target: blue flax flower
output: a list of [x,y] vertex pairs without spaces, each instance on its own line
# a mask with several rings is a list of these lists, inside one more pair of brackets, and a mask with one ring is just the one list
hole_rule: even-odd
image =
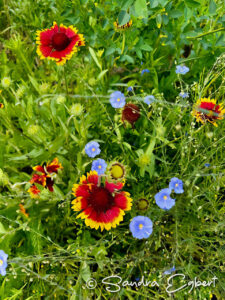
[[6,275],[7,261],[8,255],[2,250],[0,250],[0,273],[3,277],[4,276]]
[[132,92],[133,91],[133,87],[131,86],[130,85],[127,89],[128,92]]
[[210,167],[210,163],[205,163],[205,167]]
[[184,192],[183,188],[183,184],[182,180],[179,179],[175,177],[171,179],[169,185],[169,187],[172,191],[173,189],[175,193],[180,194]]
[[154,196],[156,201],[156,204],[161,208],[165,210],[168,210],[172,208],[175,204],[175,199],[172,199],[170,196],[171,190],[170,188],[167,188],[163,189],[158,193]]
[[144,98],[144,102],[148,105],[149,105],[155,101],[155,97],[153,95],[149,95]]
[[189,96],[189,94],[184,92],[182,92],[178,95],[183,98],[188,98]]
[[174,265],[173,267],[163,272],[164,275],[168,275],[175,271],[176,269]]
[[140,239],[147,238],[150,236],[153,230],[153,224],[151,220],[147,217],[143,216],[135,216],[130,223],[129,227],[132,234],[134,238]]
[[99,155],[101,151],[99,147],[100,147],[98,143],[94,141],[92,141],[90,142],[85,145],[85,151],[88,156],[92,158],[96,157],[95,156]]
[[115,91],[117,92],[113,92],[110,96],[110,102],[113,108],[120,108],[124,107],[126,103],[124,94],[119,91]]
[[95,160],[92,162],[92,166],[91,170],[94,171],[95,171],[99,174],[97,175],[103,175],[107,167],[107,165],[104,159],[100,159],[100,158]]
[[142,77],[144,73],[150,73],[150,70],[148,69],[143,69],[141,72]]
[[176,67],[176,74],[180,74],[185,75],[188,71],[189,73],[189,68],[184,65],[184,66],[179,65],[177,66]]

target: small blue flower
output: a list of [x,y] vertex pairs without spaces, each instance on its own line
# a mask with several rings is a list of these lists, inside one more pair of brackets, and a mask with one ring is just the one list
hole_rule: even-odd
[[210,163],[205,163],[205,167],[210,167]]
[[140,280],[140,277],[136,277],[135,280],[138,281]]
[[97,143],[98,142],[92,141],[88,143],[85,146],[85,151],[88,156],[92,158],[93,158],[98,155],[99,155],[101,151],[99,147],[101,146]]
[[189,96],[189,94],[184,92],[182,92],[178,95],[183,98],[188,98]]
[[152,234],[153,228],[153,224],[151,220],[147,217],[143,216],[135,216],[130,223],[129,227],[133,237],[139,239],[147,238]]
[[144,98],[144,102],[148,105],[149,105],[155,101],[155,97],[153,95],[149,95]]
[[142,77],[144,73],[150,73],[149,69],[143,69],[141,72]]
[[156,204],[161,208],[165,210],[168,210],[172,208],[175,204],[175,199],[173,199],[170,197],[171,189],[169,188],[164,188],[166,189],[162,189],[159,193],[157,193],[154,197],[156,201]]
[[171,179],[169,185],[169,187],[172,191],[173,189],[175,193],[180,194],[184,192],[183,188],[183,184],[182,180],[179,179],[175,177]]
[[115,91],[117,92],[113,92],[110,96],[110,102],[113,108],[120,108],[124,107],[126,103],[124,94],[119,91]]
[[176,67],[176,72],[175,70],[176,74],[180,74],[185,75],[188,71],[189,73],[189,68],[184,65],[184,66],[179,65],[177,66]]
[[133,87],[131,86],[130,85],[127,89],[128,92],[132,92],[133,91]]
[[176,269],[174,265],[173,267],[163,272],[164,275],[168,275],[175,271]]
[[141,60],[141,65],[143,65],[143,62]]
[[0,250],[0,274],[3,276],[7,275],[6,274],[6,270],[8,263],[7,265],[7,261],[8,255],[2,250]]
[[107,165],[104,159],[100,159],[100,158],[96,160],[95,159],[92,163],[92,166],[91,170],[94,171],[95,171],[99,174],[97,175],[103,175],[107,167]]

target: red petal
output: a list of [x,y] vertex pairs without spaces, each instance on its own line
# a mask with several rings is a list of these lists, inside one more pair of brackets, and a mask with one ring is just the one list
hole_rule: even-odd
[[109,222],[111,223],[118,217],[120,213],[120,209],[117,207],[112,207],[112,208],[106,211],[105,214],[105,216],[108,224]]
[[93,208],[89,206],[89,207],[86,208],[83,212],[86,216],[90,218],[91,213],[92,215]]
[[128,202],[126,197],[123,192],[120,193],[115,195],[114,200],[116,206],[122,209],[126,209],[127,207],[127,202]]
[[110,183],[106,181],[105,184],[105,188],[111,193],[112,193],[116,190],[121,190],[123,187],[123,183],[119,182],[115,184],[114,183]]
[[91,174],[87,176],[87,179],[88,183],[93,183],[95,185],[99,184],[98,183],[98,175],[96,174]]
[[48,163],[46,168],[49,173],[57,173],[59,168],[60,170],[62,167],[61,163],[59,163],[58,158],[55,158],[49,165]]
[[80,201],[81,203],[81,209],[84,210],[87,208],[88,204],[87,199],[83,197],[82,198]]
[[46,175],[43,175],[33,174],[32,179],[31,177],[30,183],[36,183],[41,185],[44,186],[46,185]]
[[54,181],[49,177],[47,177],[47,184],[46,182],[47,187],[50,192],[53,192],[53,187]]
[[86,198],[89,197],[90,193],[89,195],[89,186],[87,185],[80,185],[76,190],[76,197],[80,197],[81,196]]
[[33,170],[34,170],[41,173],[45,174],[45,171],[43,167],[39,165],[34,167],[33,166]]

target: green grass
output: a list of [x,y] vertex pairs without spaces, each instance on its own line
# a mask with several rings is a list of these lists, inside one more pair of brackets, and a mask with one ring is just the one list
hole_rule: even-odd
[[[62,0],[28,1],[0,0],[0,83],[5,76],[12,80],[8,87],[1,86],[0,102],[5,104],[0,111],[0,246],[9,256],[6,277],[0,277],[0,299],[173,299],[211,299],[225,299],[224,262],[224,196],[225,176],[224,139],[225,125],[224,120],[218,121],[218,128],[209,123],[202,125],[196,122],[191,113],[194,103],[201,97],[217,98],[218,103],[224,103],[225,79],[225,34],[224,1],[217,0],[203,1],[188,0],[170,1],[161,0],[147,1],[74,1]],[[121,224],[108,232],[89,229],[71,208],[72,188],[82,175],[89,171],[93,160],[85,154],[84,147],[90,140],[97,140],[102,148],[100,156],[109,164],[114,161],[119,161],[126,166],[126,183],[124,189],[131,194],[133,205]],[[35,31],[51,27],[54,21],[68,25],[74,24],[84,36],[87,44],[62,67],[49,60],[40,60],[36,52]],[[27,191],[33,167],[56,158],[62,163],[63,169],[56,178],[53,193],[43,190],[39,199],[32,199]],[[188,293],[188,287],[171,296],[166,292],[167,278],[162,272],[176,265],[176,273],[185,274],[187,281],[195,279],[210,281],[215,275],[218,279],[215,287],[199,287]],[[134,129],[128,124],[124,125],[121,120],[121,111],[111,107],[109,100],[110,93],[118,89],[126,95],[126,101],[140,106],[141,116]],[[175,176],[183,180],[185,193],[176,196],[176,205],[169,211],[162,210],[155,203],[154,196],[160,189],[168,187],[170,179]],[[101,280],[113,274],[132,282],[143,276],[149,281],[156,280],[161,287],[124,287],[117,293],[109,293]],[[153,234],[146,240],[134,239],[129,230],[130,219],[138,215],[148,216],[153,222]],[[131,17],[133,24],[131,28],[122,32],[114,30],[113,22],[119,18],[121,24]],[[174,68],[180,64],[186,64],[191,70],[185,75],[177,75]],[[157,100],[149,107],[142,101],[145,96],[153,94]],[[138,205],[141,198],[148,199],[148,208],[143,212]],[[74,104],[82,104],[83,111],[79,116],[74,116]],[[86,285],[92,277],[98,282],[96,289],[88,289]],[[29,217],[24,216],[19,210],[20,202],[24,205]],[[183,99],[178,95],[182,91],[189,92],[189,98]],[[134,86],[134,93],[127,93],[127,86]],[[141,70],[146,68],[151,71],[141,76]],[[176,287],[183,285],[180,280]]]

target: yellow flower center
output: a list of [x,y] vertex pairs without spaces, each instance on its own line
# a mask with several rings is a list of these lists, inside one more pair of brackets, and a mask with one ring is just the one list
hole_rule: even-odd
[[3,264],[3,260],[0,259],[0,266],[4,265]]
[[97,149],[94,148],[92,148],[92,152],[93,152]]
[[178,187],[178,183],[177,184],[176,182],[175,187]]
[[117,102],[120,102],[120,98],[117,98]]
[[124,173],[124,171],[122,167],[123,166],[121,166],[117,164],[113,166],[112,165],[111,172],[112,177],[117,179],[123,177]]
[[143,224],[139,224],[139,229],[142,229],[143,228]]
[[166,195],[162,197],[164,198],[162,199],[167,200],[167,196]]
[[100,165],[97,167],[100,169],[103,167]]

